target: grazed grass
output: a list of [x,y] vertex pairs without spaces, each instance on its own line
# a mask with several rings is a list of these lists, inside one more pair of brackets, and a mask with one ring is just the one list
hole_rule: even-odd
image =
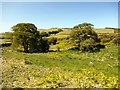
[[114,33],[114,29],[110,29],[100,28],[96,28],[93,30],[97,33]]
[[118,86],[118,60],[117,61],[118,55],[118,50],[116,45],[106,45],[106,49],[101,49],[101,51],[99,52],[92,53],[75,51],[71,50],[67,50],[55,52],[43,53],[27,53],[11,51],[12,50],[8,48],[4,48],[3,53],[3,87],[26,87],[24,88],[30,87],[49,88],[60,88],[65,87],[69,88],[69,87],[73,88],[77,87],[78,88],[82,88],[86,87],[90,88],[94,87],[101,88],[117,88]]
[[118,71],[118,51],[117,46],[113,46],[109,45],[104,49],[100,49],[102,50],[99,52],[90,53],[86,52],[82,53],[84,52],[75,51],[71,50],[66,50],[58,52],[41,53],[26,54],[21,52],[5,52],[3,53],[4,57],[8,58],[8,57],[15,60],[19,60],[23,59],[24,60],[28,63],[29,63],[40,66],[47,67],[57,67],[65,69],[74,70],[76,71],[82,68],[89,69],[93,69],[93,68],[102,72],[106,74],[107,75],[116,75],[118,74],[117,69]]

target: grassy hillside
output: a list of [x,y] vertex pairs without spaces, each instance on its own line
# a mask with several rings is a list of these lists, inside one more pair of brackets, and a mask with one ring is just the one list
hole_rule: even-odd
[[[64,31],[57,33],[59,34],[53,35],[52,35],[48,38],[52,37],[61,38],[65,38],[69,37],[70,33],[72,29],[70,28],[51,28],[49,29],[38,29],[38,31],[43,32],[57,31],[59,30],[57,29],[61,29]],[[99,34],[100,33],[113,33],[116,31],[114,29],[110,29],[100,28],[95,28],[94,31]],[[12,40],[9,39],[6,39],[4,33],[0,33],[0,39],[1,39],[0,43],[8,43]],[[2,40],[2,38],[3,38],[3,39]]]
[[4,48],[3,51],[3,86],[6,87],[22,87],[29,88],[27,87],[47,88],[56,88],[69,87],[74,88],[72,87],[82,88],[86,87],[109,88],[117,88],[118,86],[117,80],[118,76],[118,50],[116,45],[107,45],[105,49],[101,49],[101,51],[100,52],[92,53],[87,53],[89,52],[84,53],[77,51],[71,50],[67,50],[55,52],[43,53],[28,53],[28,54],[21,52],[15,52],[8,48]]
[[[68,29],[66,28],[67,29],[61,28],[63,31],[55,35],[54,36],[55,37],[60,38],[64,38],[68,37],[70,33],[73,29],[69,28]],[[96,33],[100,34],[101,33],[115,33],[115,30],[114,29],[110,29],[100,28],[95,28],[93,29]],[[59,29],[55,28],[51,28],[49,29],[38,29],[38,31],[43,32],[57,31]],[[50,36],[50,37],[54,37],[52,36]]]
[[[116,29],[108,28],[95,28],[92,30],[94,30],[98,33],[114,33],[114,30]],[[52,28],[48,29],[38,29],[38,31],[42,32],[43,31],[47,32],[51,31],[55,31],[59,29],[56,28]],[[68,32],[68,34],[70,30],[73,30],[70,28],[65,28],[67,29],[63,28],[59,28],[61,29],[65,32]]]
[[[3,75],[2,82],[3,80],[2,87],[27,88],[96,88],[118,88],[118,46],[110,42],[109,43],[105,43],[105,48],[100,50],[101,51],[91,53],[87,52],[82,52],[75,50],[67,50],[74,45],[73,44],[68,38],[72,29],[65,29],[64,27],[63,31],[60,32],[54,35],[49,36],[48,38],[56,37],[58,40],[56,44],[57,45],[50,45],[50,50],[55,50],[47,53],[25,53],[21,51],[15,51],[10,47],[4,47],[3,50],[3,56],[2,71]],[[98,34],[103,33],[108,33],[106,34],[112,33],[113,35],[113,29],[94,29]],[[50,28],[52,29],[42,29],[38,31],[42,32],[44,31],[47,32],[59,30],[55,28]],[[60,50],[61,51],[56,51],[59,46]]]
[[93,30],[97,33],[114,33],[115,30],[114,29],[110,29],[100,28],[96,28]]

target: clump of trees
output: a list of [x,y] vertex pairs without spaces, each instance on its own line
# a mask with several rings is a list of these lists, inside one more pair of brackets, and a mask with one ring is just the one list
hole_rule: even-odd
[[42,37],[49,37],[51,35],[55,35],[64,30],[60,29],[57,29],[56,31],[50,31],[48,32],[42,31],[41,34]]
[[77,25],[72,28],[75,30],[72,31],[70,36],[75,45],[75,47],[73,48],[75,48],[82,51],[94,51],[98,50],[103,47],[105,46],[101,45],[100,44],[100,38],[99,40],[98,36],[96,32],[92,30],[94,25],[90,23],[84,23]]
[[38,33],[37,28],[34,24],[30,23],[18,23],[18,24],[12,27],[13,32],[14,30],[13,37],[13,41],[12,45],[15,47],[16,46],[17,48],[19,44],[20,45],[23,46],[24,50],[24,52],[28,53],[29,52],[47,52],[49,49],[49,45],[47,40],[43,39],[39,32]]

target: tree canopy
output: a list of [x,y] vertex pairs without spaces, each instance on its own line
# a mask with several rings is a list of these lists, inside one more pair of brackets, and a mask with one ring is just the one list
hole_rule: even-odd
[[73,27],[75,29],[80,29],[78,30],[85,29],[92,29],[93,27],[91,26],[95,26],[94,25],[90,23],[85,22],[81,24],[79,24]]
[[12,27],[12,28],[14,32],[14,38],[13,43],[17,43],[16,42],[21,45],[23,46],[24,50],[24,52],[30,52],[28,51],[32,52],[36,52],[41,51],[42,53],[42,44],[44,44],[40,42],[43,42],[42,37],[41,38],[39,31],[38,33],[37,28],[34,24],[30,23],[18,23],[18,24]]
[[[87,51],[95,49],[94,48],[94,47],[97,48],[94,46],[98,45],[96,43],[100,42],[100,38],[99,40],[97,33],[93,30],[92,31],[93,27],[91,26],[95,26],[93,24],[89,23],[81,23],[83,24],[79,24],[73,27],[74,30],[72,31],[70,36],[73,41],[74,42],[76,47],[80,50],[86,51],[85,50]],[[95,43],[92,43],[93,42]]]

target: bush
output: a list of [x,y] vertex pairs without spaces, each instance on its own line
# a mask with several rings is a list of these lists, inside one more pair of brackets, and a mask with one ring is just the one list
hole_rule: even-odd
[[60,32],[58,31],[52,31],[48,32],[48,34],[56,34]]
[[120,36],[118,35],[111,41],[117,45],[119,45],[120,43]]
[[90,38],[91,39],[88,39],[80,43],[80,50],[83,51],[94,51],[98,48],[94,47],[96,46],[95,40]]
[[64,31],[62,29],[58,29],[58,32]]
[[105,48],[105,46],[98,43],[96,43],[94,39],[90,38],[91,39],[88,39],[80,43],[80,50],[83,51],[90,51],[88,52],[100,51],[100,48]]
[[39,34],[43,37],[48,37],[50,35],[46,32],[42,32]]
[[105,38],[101,39],[101,42],[106,43],[111,41],[110,38]]
[[57,38],[53,37],[49,38],[49,42],[48,40],[49,44],[51,44],[55,45],[57,42]]
[[116,34],[100,34],[99,36],[101,40],[101,42],[106,43],[112,41],[116,36]]

